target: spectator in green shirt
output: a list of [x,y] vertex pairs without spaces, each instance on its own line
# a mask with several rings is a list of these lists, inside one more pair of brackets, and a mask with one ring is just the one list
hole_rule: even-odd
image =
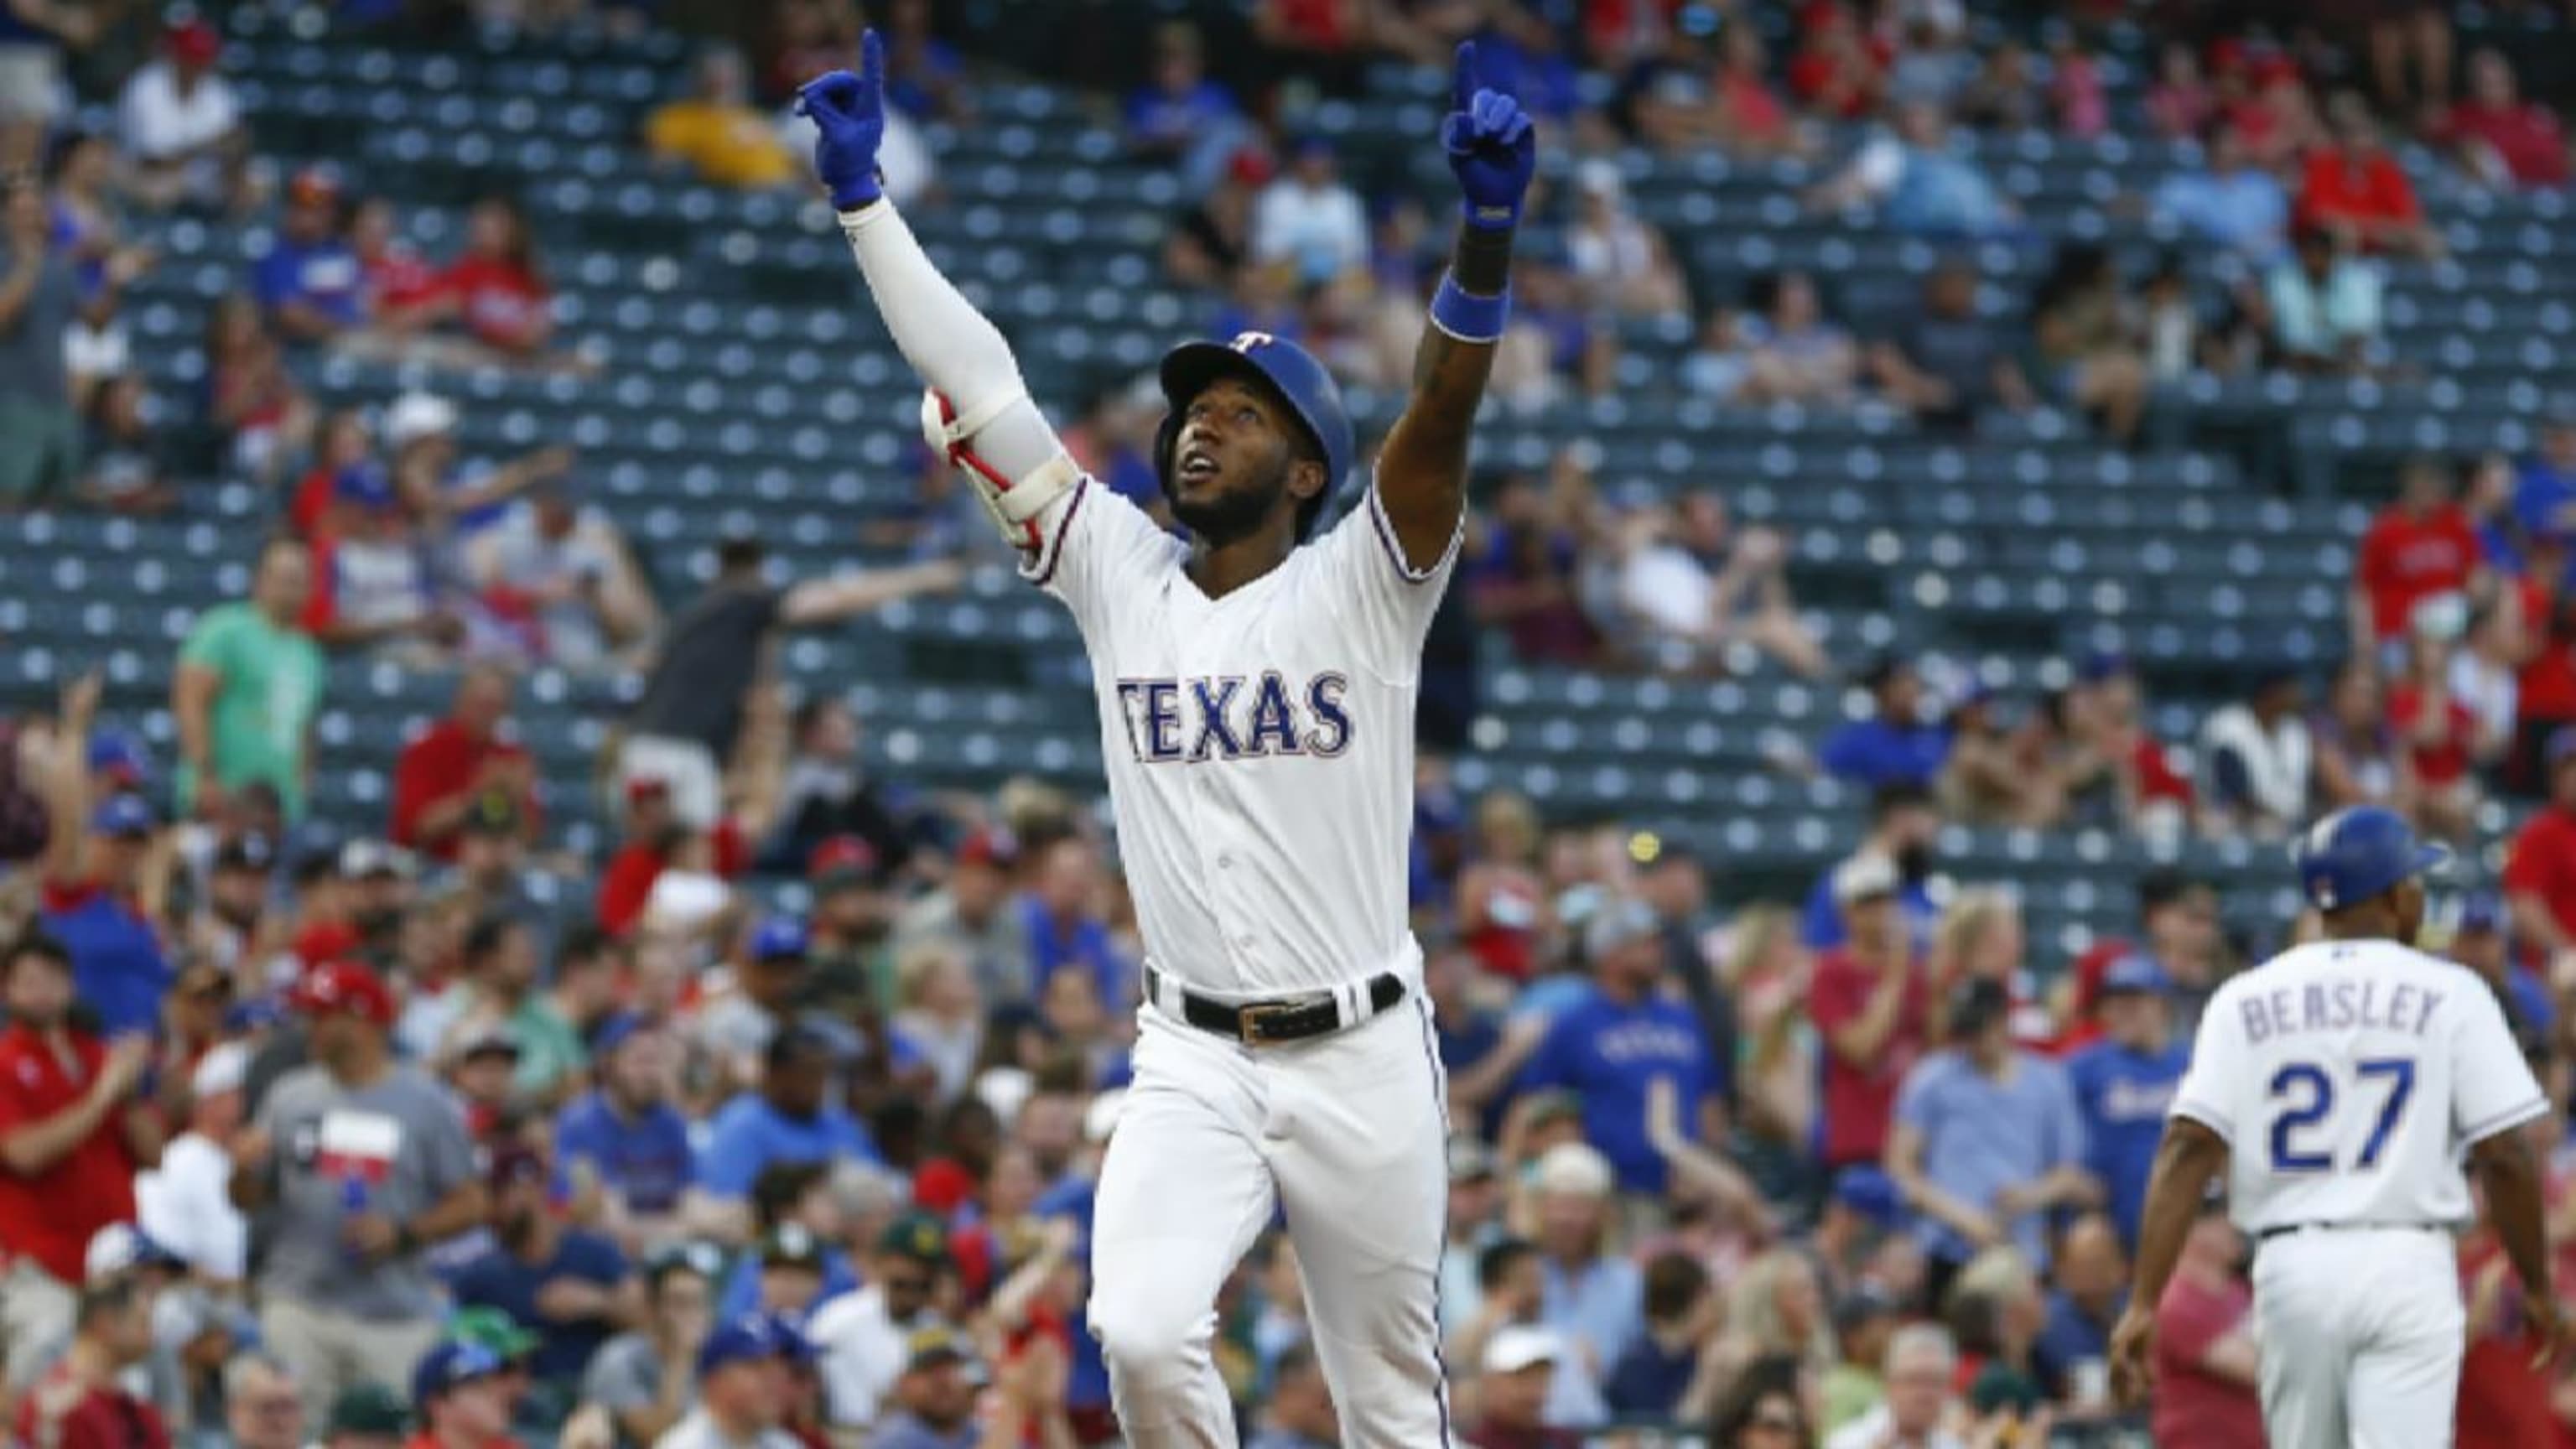
[[300,817],[305,806],[311,757],[311,732],[325,677],[320,647],[298,626],[312,583],[311,557],[303,542],[283,537],[271,540],[261,553],[249,599],[213,608],[200,619],[182,647],[171,700],[183,761],[176,781],[181,810],[208,814],[219,809],[226,793],[259,781],[277,790],[290,817]]
[[537,987],[541,967],[533,935],[526,922],[499,911],[479,918],[468,930],[462,949],[462,981],[455,989],[469,994],[445,1036],[443,1056],[497,1029],[519,1049],[511,1087],[514,1099],[554,1107],[583,1087],[588,1058],[581,1036]]

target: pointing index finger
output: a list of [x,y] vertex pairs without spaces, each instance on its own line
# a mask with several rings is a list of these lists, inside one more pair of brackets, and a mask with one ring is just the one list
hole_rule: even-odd
[[859,78],[865,94],[873,97],[882,93],[884,69],[884,53],[883,42],[878,32],[871,28],[863,33],[861,45],[861,66]]
[[1453,111],[1468,112],[1478,85],[1477,49],[1474,40],[1464,40],[1457,45],[1453,84]]

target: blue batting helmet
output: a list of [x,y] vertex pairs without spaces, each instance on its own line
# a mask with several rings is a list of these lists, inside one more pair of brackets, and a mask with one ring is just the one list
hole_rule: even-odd
[[2397,813],[2379,806],[2356,806],[2332,814],[2314,823],[2294,848],[2293,856],[2304,896],[2316,908],[2327,911],[2341,910],[2388,892],[2402,882],[2448,863],[2452,854],[2446,847],[2421,843],[2410,825]]
[[1226,376],[1252,380],[1274,394],[1295,415],[1323,457],[1327,476],[1324,488],[1301,508],[1297,526],[1301,540],[1311,534],[1327,500],[1340,488],[1349,471],[1356,448],[1354,431],[1338,388],[1320,361],[1298,344],[1265,332],[1245,331],[1227,342],[1193,341],[1173,348],[1162,360],[1158,376],[1170,410],[1157,432],[1153,459],[1158,479],[1168,492],[1182,416],[1189,401],[1212,382]]

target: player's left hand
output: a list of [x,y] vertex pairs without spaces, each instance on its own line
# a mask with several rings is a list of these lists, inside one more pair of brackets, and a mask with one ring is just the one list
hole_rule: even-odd
[[2533,1294],[2526,1302],[2525,1311],[2528,1322],[2528,1336],[2534,1343],[2533,1369],[2539,1370],[2576,1355],[2576,1342],[2571,1342],[2571,1331],[2576,1331],[2554,1297]]
[[1453,109],[1442,122],[1441,140],[1464,197],[1464,214],[1469,225],[1486,230],[1505,230],[1516,224],[1535,169],[1536,139],[1531,121],[1505,83],[1484,73],[1473,40],[1458,44],[1453,84]]
[[882,198],[877,161],[886,126],[883,96],[884,54],[882,38],[871,28],[861,36],[861,71],[832,70],[799,88],[795,110],[813,121],[818,132],[815,147],[816,169],[838,211],[856,210]]
[[2127,1408],[2143,1404],[2152,1381],[2152,1356],[2156,1327],[2152,1309],[2133,1302],[2123,1313],[2111,1337],[2109,1352],[2113,1391],[2116,1401]]

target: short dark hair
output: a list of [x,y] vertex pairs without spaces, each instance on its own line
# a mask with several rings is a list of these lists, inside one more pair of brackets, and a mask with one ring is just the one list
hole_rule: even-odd
[[1668,1322],[1684,1316],[1699,1302],[1709,1286],[1708,1273],[1696,1259],[1683,1251],[1668,1251],[1657,1254],[1645,1266],[1643,1277],[1643,1309],[1649,1322]]
[[1870,815],[1872,825],[1881,824],[1901,810],[1912,808],[1933,808],[1934,798],[1930,790],[1921,784],[1900,781],[1880,785],[1872,793]]
[[1503,1238],[1479,1252],[1476,1263],[1476,1277],[1479,1290],[1490,1291],[1497,1287],[1519,1262],[1534,1256],[1537,1250],[1531,1242],[1517,1238]]
[[469,963],[479,963],[497,951],[512,931],[524,924],[514,916],[501,912],[489,912],[476,918],[469,928],[462,945],[463,958]]
[[766,561],[766,551],[759,538],[747,535],[737,535],[721,539],[716,547],[715,554],[719,574],[730,575],[756,570]]
[[576,923],[565,930],[558,945],[556,963],[558,972],[571,963],[609,960],[616,955],[620,944],[618,938],[593,921],[585,920]]
[[830,1168],[825,1162],[797,1161],[771,1164],[762,1170],[751,1185],[750,1203],[756,1222],[763,1231],[776,1227],[811,1190],[827,1178]]
[[2178,903],[2191,894],[2214,888],[2207,879],[2177,867],[2160,866],[2149,869],[2139,877],[2136,888],[2140,916],[2142,920],[2160,910]]
[[773,1034],[763,1054],[764,1070],[773,1072],[781,1070],[793,1064],[801,1056],[810,1052],[830,1056],[833,1052],[833,1044],[825,1035],[809,1026],[798,1024],[784,1027]]
[[21,960],[31,956],[49,960],[68,973],[73,970],[73,957],[67,945],[54,935],[40,926],[31,925],[10,941],[5,962],[0,962],[0,981],[5,981]]

